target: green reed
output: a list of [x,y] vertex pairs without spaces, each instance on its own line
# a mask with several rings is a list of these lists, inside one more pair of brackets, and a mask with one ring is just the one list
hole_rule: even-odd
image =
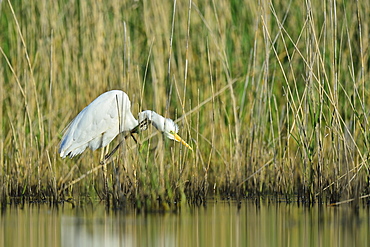
[[[364,1],[344,3],[315,1],[297,2],[243,1],[204,1],[200,3],[189,1],[113,1],[105,2],[83,1],[41,1],[34,2],[23,1],[3,1],[0,6],[0,46],[1,50],[0,83],[0,197],[4,205],[10,202],[46,201],[53,202],[68,201],[75,204],[99,198],[116,207],[127,202],[133,203],[140,208],[165,209],[173,207],[173,202],[185,202],[202,203],[209,196],[240,199],[245,197],[272,194],[283,195],[289,200],[334,202],[365,197],[369,194],[368,141],[368,89],[366,83],[369,79],[368,33],[370,20],[369,8]],[[166,140],[152,129],[139,135],[139,144],[129,138],[114,156],[104,164],[100,164],[103,151],[87,152],[71,160],[59,158],[57,150],[63,129],[74,116],[101,93],[113,89],[121,89],[130,96],[134,116],[141,110],[150,109],[178,121],[181,136],[194,148],[193,153],[176,143]],[[111,150],[123,137],[120,137],[110,146]]]

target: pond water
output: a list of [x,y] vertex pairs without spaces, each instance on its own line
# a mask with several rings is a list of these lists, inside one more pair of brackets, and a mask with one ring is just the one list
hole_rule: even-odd
[[22,208],[9,206],[0,216],[0,246],[68,246],[173,246],[370,246],[370,215],[368,206],[361,206],[357,211],[347,205],[332,207],[324,205],[316,205],[311,207],[299,206],[293,203],[262,203],[258,205],[249,201],[243,201],[239,207],[236,202],[208,202],[206,206],[196,207],[184,206],[177,213],[138,213],[133,210],[121,211],[107,211],[103,205],[97,205],[93,207],[71,208],[67,205],[58,208],[51,208],[45,205],[33,205]]

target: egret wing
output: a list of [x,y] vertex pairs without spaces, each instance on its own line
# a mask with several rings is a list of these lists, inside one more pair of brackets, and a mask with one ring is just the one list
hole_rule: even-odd
[[[121,131],[135,127],[137,123],[136,119],[132,115],[130,111],[130,103],[127,95],[123,91],[114,90],[103,94],[96,99],[79,113],[74,120],[70,123],[65,132],[61,141],[59,151],[61,157],[71,156],[72,157],[81,153],[88,147],[93,150],[107,145],[117,136],[121,127]],[[126,125],[123,128],[122,124]]]

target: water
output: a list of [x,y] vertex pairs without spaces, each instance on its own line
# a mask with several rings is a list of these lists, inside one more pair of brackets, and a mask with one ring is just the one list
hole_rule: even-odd
[[0,246],[64,246],[68,247],[77,246],[222,246],[370,246],[370,216],[368,207],[362,207],[357,211],[346,205],[335,207],[324,206],[300,207],[295,204],[277,203],[263,203],[258,206],[252,202],[243,201],[239,210],[236,203],[230,202],[209,202],[206,207],[182,207],[181,211],[176,213],[158,213],[142,214],[131,211],[107,212],[103,206],[86,207],[82,209],[73,209],[66,205],[57,209],[42,205],[34,205],[23,208],[8,207],[0,217]]

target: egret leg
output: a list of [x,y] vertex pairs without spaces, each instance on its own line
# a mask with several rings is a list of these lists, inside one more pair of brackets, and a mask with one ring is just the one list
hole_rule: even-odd
[[101,150],[101,155],[100,160],[103,161],[106,151],[104,146]]
[[[106,165],[104,165],[105,166],[102,166],[103,173],[104,187],[104,191],[107,198],[109,194],[108,191],[108,186],[107,173],[107,169]],[[101,158],[100,159],[104,164],[106,163],[106,160],[103,158],[107,155],[109,148],[110,145],[108,144],[107,146],[102,148]],[[107,199],[109,200],[108,197]]]
[[103,156],[102,155],[100,164],[104,164],[105,162],[111,158],[111,157],[125,141],[125,139],[129,138],[131,136],[137,145],[139,145],[138,141],[136,139],[133,134],[134,133],[136,133],[132,131],[122,139],[118,144],[110,153],[106,152],[105,156]]

